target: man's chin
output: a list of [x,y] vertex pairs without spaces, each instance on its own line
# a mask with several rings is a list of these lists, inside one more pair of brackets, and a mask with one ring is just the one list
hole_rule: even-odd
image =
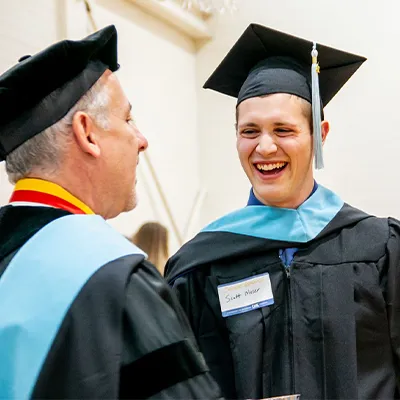
[[105,219],[110,219],[115,218],[121,214],[131,211],[135,208],[136,208],[137,203],[136,196],[133,196],[129,199],[128,199],[124,206],[119,209],[118,211],[116,210],[114,210],[114,214],[110,216],[109,216]]
[[127,212],[131,211],[136,208],[138,202],[137,199],[136,193],[134,193],[131,197],[127,203],[127,204],[123,212]]

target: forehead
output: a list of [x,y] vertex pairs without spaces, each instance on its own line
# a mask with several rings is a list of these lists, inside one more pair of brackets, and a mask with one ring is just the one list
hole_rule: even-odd
[[311,104],[307,101],[297,96],[284,93],[278,93],[265,96],[249,98],[240,103],[237,109],[237,115],[239,120],[255,117],[260,118],[289,118],[293,119],[300,118],[304,118],[308,113],[311,108]]
[[103,77],[105,80],[105,86],[109,94],[111,104],[116,107],[125,108],[129,107],[129,102],[117,77],[113,72]]

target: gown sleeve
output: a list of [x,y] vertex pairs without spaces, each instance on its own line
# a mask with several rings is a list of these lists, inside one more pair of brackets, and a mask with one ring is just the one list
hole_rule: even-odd
[[221,398],[220,390],[212,377],[195,340],[186,316],[177,299],[162,277],[151,264],[144,262],[135,269],[130,279],[126,293],[126,303],[124,312],[123,353],[120,383],[120,397],[139,399],[149,398],[166,399],[217,399]]

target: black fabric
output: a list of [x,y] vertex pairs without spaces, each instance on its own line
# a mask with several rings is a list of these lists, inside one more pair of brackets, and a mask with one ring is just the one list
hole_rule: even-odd
[[[152,365],[147,364],[148,377],[147,381],[148,393],[154,393],[154,397],[162,399],[206,398],[215,399],[220,398],[220,390],[211,377],[195,342],[186,317],[177,300],[154,266],[144,261],[142,255],[132,255],[117,259],[101,267],[88,281],[73,302],[58,332],[39,374],[32,397],[40,399],[112,399],[118,398],[120,393],[129,393],[129,398],[142,398],[145,382],[142,375],[136,376],[139,368],[136,364],[146,365],[145,359],[151,354]],[[43,226],[67,212],[47,207],[8,206],[0,209],[0,262],[4,270],[19,247]],[[174,365],[165,365],[163,356],[174,349],[173,344],[188,342],[177,350]],[[193,366],[183,370],[184,364]],[[164,373],[168,367],[171,371]],[[154,388],[160,391],[155,394]],[[164,370],[159,372],[163,364]]]
[[[296,95],[311,102],[311,59],[312,42],[256,24],[250,24],[220,64],[205,83],[204,87],[238,98],[238,104],[247,98],[276,93],[287,93]],[[322,105],[325,107],[341,88],[356,71],[366,59],[362,57],[318,44],[318,59],[321,70],[319,77],[319,83]]]
[[122,352],[124,352],[123,334],[123,314],[126,298],[125,288],[129,279],[135,268],[139,268],[143,257],[137,255],[125,257],[110,263],[100,269],[90,278],[73,303],[58,332],[39,375],[32,397],[36,399],[55,399],[59,398],[82,399],[113,399],[118,398]]
[[43,227],[53,220],[69,214],[69,212],[60,209],[45,207],[15,207],[10,205],[0,208],[0,229],[1,233],[0,244],[0,278],[11,258],[10,257],[29,239]]
[[[279,249],[295,247],[300,249],[318,244],[321,239],[336,235],[343,229],[350,229],[356,224],[366,219],[374,218],[362,211],[345,204],[337,215],[321,232],[314,240],[306,244],[302,243],[280,241],[274,240],[266,240],[261,238],[234,234],[235,233],[223,232],[216,235],[212,232],[202,232],[182,247],[175,257],[174,255],[166,265],[165,274],[166,278],[171,285],[178,276],[188,273],[192,269],[196,270],[203,265],[207,265],[216,261],[233,262],[239,258],[248,257],[252,257],[259,253],[263,255],[267,252],[273,251],[277,252]],[[193,257],[192,250],[196,251],[196,257]],[[225,246],[226,243],[230,243],[230,246]]]
[[312,101],[312,94],[310,78],[310,67],[304,64],[299,63],[295,59],[287,57],[270,57],[260,62],[252,69],[240,90],[238,96],[237,105],[249,98],[270,94],[279,93],[286,93],[295,95],[304,99],[311,103]]
[[[195,399],[201,400],[208,399],[215,399],[215,393],[221,391],[216,388],[216,382],[209,380],[209,374],[202,374],[187,380],[189,381],[180,382],[148,398],[154,400],[159,400],[182,399],[182,400]],[[187,385],[187,382],[190,382],[190,385]],[[224,398],[220,397],[218,398],[221,400]]]
[[[235,234],[203,232],[171,258],[166,269],[166,274],[187,314],[201,350],[212,373],[226,398],[263,398],[300,392],[302,399],[398,399],[397,379],[399,375],[400,299],[399,295],[400,223],[392,219],[378,219],[346,205],[317,238],[306,244],[281,243]],[[265,272],[269,273],[274,297],[273,305],[226,318],[222,317],[217,289],[218,285],[232,282]],[[279,248],[300,247],[287,270],[279,258]],[[194,262],[186,264],[189,259],[199,261],[198,265]]]
[[[131,398],[147,398],[152,396],[173,385],[201,374],[207,371],[205,364],[199,357],[198,350],[194,348],[192,342],[184,340],[159,349],[141,358],[138,362],[124,366],[121,371],[121,377],[120,398],[130,399]],[[149,385],[148,378],[155,375],[159,379],[153,379],[151,385]],[[129,377],[135,377],[136,384],[133,388]]]
[[30,138],[52,125],[66,115],[75,103],[85,94],[107,69],[114,71],[119,68],[117,61],[117,33],[114,26],[109,26],[79,41],[65,40],[54,44],[34,56],[21,57],[23,60],[0,76],[0,102],[2,106],[0,110],[0,162],[13,150]]

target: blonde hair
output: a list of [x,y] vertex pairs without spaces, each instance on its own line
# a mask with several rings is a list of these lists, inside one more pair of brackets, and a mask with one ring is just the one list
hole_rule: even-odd
[[168,239],[169,239],[168,230],[164,226],[157,222],[149,222],[142,225],[133,237],[132,242],[147,253],[149,261],[156,266],[159,272],[163,275],[165,266],[169,256]]

